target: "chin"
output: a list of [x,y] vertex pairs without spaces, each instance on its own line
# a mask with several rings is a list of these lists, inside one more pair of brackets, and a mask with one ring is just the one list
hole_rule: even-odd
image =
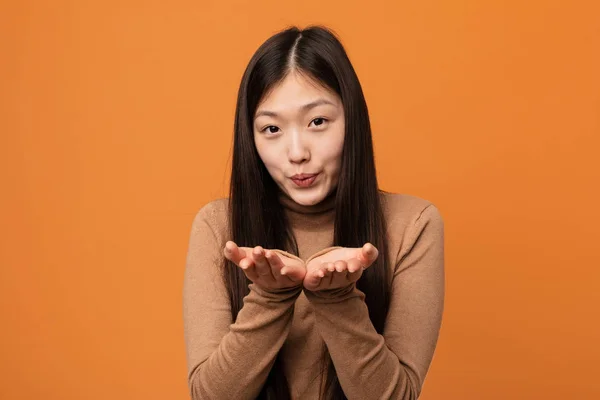
[[298,204],[306,206],[310,206],[318,204],[321,201],[317,198],[313,198],[315,199],[307,199],[309,200],[299,199],[295,200]]
[[319,191],[318,193],[304,194],[292,193],[290,197],[297,203],[301,205],[308,206],[316,205],[322,201],[325,197]]

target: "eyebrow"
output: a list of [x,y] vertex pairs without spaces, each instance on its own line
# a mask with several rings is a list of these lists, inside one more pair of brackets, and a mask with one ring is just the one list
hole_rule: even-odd
[[[304,112],[321,105],[330,105],[335,106],[335,104],[323,98],[322,98],[306,104],[301,107],[300,109]],[[257,118],[260,116],[278,117],[278,114],[272,111],[264,110],[257,112],[255,118]]]

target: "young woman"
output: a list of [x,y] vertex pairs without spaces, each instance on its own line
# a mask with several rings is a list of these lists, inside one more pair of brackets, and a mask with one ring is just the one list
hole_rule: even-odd
[[443,309],[444,288],[443,223],[436,206],[415,196],[387,193],[378,189],[367,107],[358,78],[339,40],[326,28],[312,27],[302,30],[291,28],[272,36],[255,52],[242,78],[236,108],[230,197],[209,203],[198,212],[192,226],[184,283],[184,320],[191,399],[418,399],[436,346]]

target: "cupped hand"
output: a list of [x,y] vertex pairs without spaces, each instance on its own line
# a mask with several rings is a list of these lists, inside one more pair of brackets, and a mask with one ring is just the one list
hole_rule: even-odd
[[361,277],[364,270],[371,266],[378,256],[379,252],[372,244],[367,243],[361,248],[341,248],[332,250],[309,261],[306,267],[307,272],[302,285],[308,290],[315,291],[342,288],[347,286],[355,282]]
[[306,274],[306,269],[303,262],[285,256],[277,253],[271,250],[266,250],[259,246],[253,248],[245,247],[239,247],[234,241],[228,241],[225,246],[224,251],[224,256],[242,269],[249,280],[264,289],[269,290],[275,290],[296,287],[301,285]]

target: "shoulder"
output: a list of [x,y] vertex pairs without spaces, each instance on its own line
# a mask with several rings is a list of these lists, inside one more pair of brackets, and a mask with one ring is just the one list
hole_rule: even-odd
[[431,201],[412,195],[380,191],[380,197],[385,218],[388,225],[395,225],[408,227],[424,221],[434,220],[439,223],[444,223],[439,209]]
[[198,210],[196,214],[196,219],[212,219],[216,217],[222,216],[227,214],[228,210],[228,198],[220,198],[211,201],[207,203]]
[[380,191],[380,196],[385,217],[390,248],[393,257],[398,261],[413,248],[418,240],[424,243],[439,244],[443,243],[444,228],[444,224],[442,216],[438,208],[430,201],[413,195],[384,192]]
[[192,230],[194,231],[210,229],[218,239],[224,237],[228,227],[229,202],[228,198],[220,198],[211,201],[200,208],[195,215],[192,226]]

